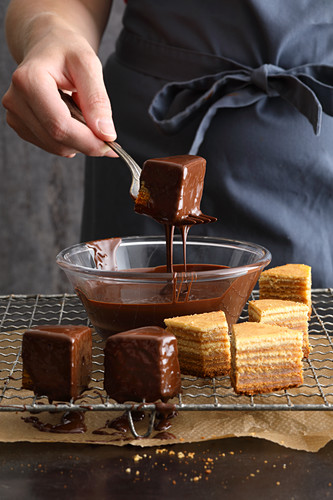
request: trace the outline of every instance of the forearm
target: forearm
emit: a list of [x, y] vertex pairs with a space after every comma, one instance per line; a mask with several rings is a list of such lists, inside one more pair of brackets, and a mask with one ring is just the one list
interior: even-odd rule
[[12, 0], [8, 8], [6, 19], [6, 32], [8, 45], [15, 60], [19, 63], [23, 60], [27, 52], [51, 30], [54, 28], [74, 31], [85, 38], [95, 51], [97, 51], [104, 30], [107, 22], [110, 10], [113, 0]]

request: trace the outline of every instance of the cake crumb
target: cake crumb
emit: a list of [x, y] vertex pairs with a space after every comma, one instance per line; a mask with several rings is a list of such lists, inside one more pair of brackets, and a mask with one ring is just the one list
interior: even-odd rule
[[279, 486], [280, 484], [279, 480], [278, 482], [277, 480], [276, 485]]
[[143, 457], [138, 454], [134, 456], [133, 459], [136, 463], [137, 462], [143, 459]]
[[131, 472], [131, 468], [128, 468], [124, 471], [128, 474], [132, 473]]
[[159, 448], [161, 449], [156, 449], [156, 454], [161, 454], [167, 452], [167, 449], [165, 448]]
[[196, 452], [189, 452], [187, 456], [187, 457], [192, 459], [193, 457], [194, 459], [195, 453]]
[[136, 472], [136, 476], [139, 476], [140, 475], [140, 471], [138, 469]]
[[177, 454], [178, 458], [185, 458], [185, 456], [183, 452], [178, 452]]

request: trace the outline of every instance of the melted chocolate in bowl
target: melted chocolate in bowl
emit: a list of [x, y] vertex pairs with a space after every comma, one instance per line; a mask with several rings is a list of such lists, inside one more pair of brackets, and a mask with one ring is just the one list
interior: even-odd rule
[[[160, 238], [144, 237], [101, 240], [75, 246], [60, 253], [56, 261], [65, 271], [82, 301], [92, 324], [102, 336], [107, 337], [115, 333], [147, 326], [164, 326], [164, 318], [223, 310], [230, 325], [236, 322], [262, 270], [270, 261], [270, 252], [257, 245], [205, 237], [189, 243], [188, 234], [190, 227], [199, 223], [210, 223], [217, 219], [203, 214], [200, 209], [206, 165], [206, 161], [201, 157], [190, 155], [172, 157], [152, 159], [144, 163], [140, 178], [140, 189], [135, 202], [135, 212], [149, 216], [165, 226], [165, 237], [162, 250]], [[179, 228], [181, 235], [180, 245], [175, 242], [174, 229]]]
[[[197, 278], [199, 274], [222, 271], [226, 266], [198, 264], [187, 264], [187, 274], [182, 273], [183, 265], [175, 265], [173, 278], [167, 284], [163, 283], [113, 283], [112, 286], [98, 281], [90, 284], [89, 289], [85, 291], [80, 288], [75, 289], [80, 298], [94, 327], [104, 338], [115, 333], [149, 325], [165, 327], [163, 319], [176, 316], [202, 313], [217, 310], [223, 310], [226, 314], [228, 323], [232, 324], [236, 322], [261, 272], [261, 268], [251, 269], [241, 276], [224, 279], [213, 279], [205, 281]], [[164, 266], [147, 269], [135, 269], [136, 272], [148, 273], [158, 273], [162, 271]]]

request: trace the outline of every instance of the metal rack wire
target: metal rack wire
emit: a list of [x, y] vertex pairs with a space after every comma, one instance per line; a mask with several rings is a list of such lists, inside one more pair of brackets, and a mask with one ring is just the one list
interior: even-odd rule
[[[143, 409], [154, 412], [157, 407], [153, 404], [118, 404], [108, 398], [103, 388], [103, 342], [95, 332], [93, 335], [93, 366], [92, 381], [88, 390], [84, 392], [80, 398], [74, 401], [49, 404], [47, 397], [36, 397], [32, 392], [21, 389], [22, 375], [21, 344], [24, 330], [34, 325], [66, 323], [77, 324], [89, 324], [84, 309], [76, 295], [64, 294], [62, 295], [16, 295], [0, 296], [0, 411], [28, 411], [32, 412], [51, 411], [55, 412], [81, 410], [87, 411], [128, 410]], [[211, 379], [203, 379], [187, 376], [182, 376], [182, 394], [170, 402], [176, 411], [215, 411], [228, 410], [234, 411], [287, 410], [291, 411], [306, 410], [333, 410], [333, 289], [321, 289], [312, 291], [313, 312], [309, 328], [309, 333], [312, 350], [308, 360], [304, 360], [304, 383], [301, 387], [263, 395], [243, 396], [235, 394], [231, 387], [229, 377], [222, 377]], [[240, 319], [247, 320], [246, 307]], [[256, 298], [255, 291], [252, 298]]]

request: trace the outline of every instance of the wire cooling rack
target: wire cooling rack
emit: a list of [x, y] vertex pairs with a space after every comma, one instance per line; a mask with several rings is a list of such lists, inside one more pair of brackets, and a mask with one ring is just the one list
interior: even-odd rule
[[[91, 386], [75, 401], [50, 404], [46, 397], [36, 397], [33, 392], [22, 389], [22, 370], [21, 347], [24, 330], [36, 325], [65, 323], [76, 324], [89, 324], [84, 308], [76, 295], [64, 294], [62, 295], [16, 295], [0, 296], [0, 411], [28, 411], [32, 412], [49, 411], [93, 410], [97, 411], [114, 410], [134, 410], [139, 408], [156, 412], [155, 404], [118, 404], [108, 398], [103, 388], [103, 342], [97, 334], [93, 333], [93, 368]], [[182, 394], [170, 402], [176, 411], [229, 410], [241, 411], [278, 410], [333, 410], [333, 289], [312, 290], [313, 311], [309, 327], [309, 334], [312, 350], [308, 359], [304, 361], [304, 384], [300, 387], [263, 395], [247, 396], [235, 394], [230, 384], [230, 380], [228, 376], [209, 379], [204, 379], [188, 376], [182, 376]], [[247, 306], [240, 319], [247, 320]], [[253, 292], [252, 298], [257, 298], [257, 292]]]

